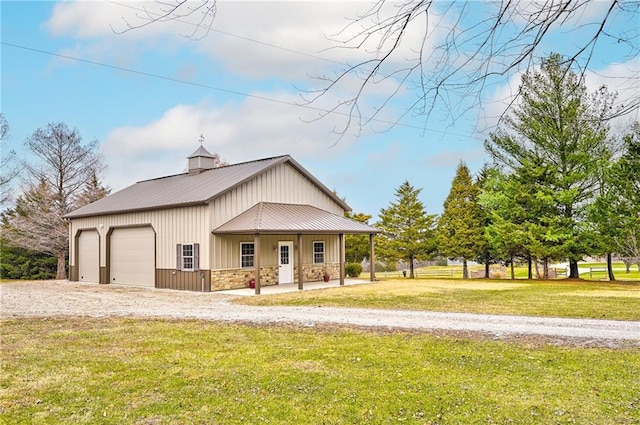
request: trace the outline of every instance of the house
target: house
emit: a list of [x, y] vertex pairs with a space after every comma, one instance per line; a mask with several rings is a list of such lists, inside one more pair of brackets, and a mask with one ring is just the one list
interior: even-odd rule
[[259, 293], [261, 285], [295, 284], [302, 290], [304, 282], [321, 280], [325, 272], [344, 285], [344, 234], [369, 234], [371, 255], [374, 259], [374, 236], [379, 230], [343, 216], [349, 206], [288, 155], [217, 167], [219, 159], [201, 146], [188, 159], [188, 172], [139, 182], [109, 196], [67, 214], [70, 236], [70, 280], [112, 284], [126, 284], [207, 292], [251, 286]]

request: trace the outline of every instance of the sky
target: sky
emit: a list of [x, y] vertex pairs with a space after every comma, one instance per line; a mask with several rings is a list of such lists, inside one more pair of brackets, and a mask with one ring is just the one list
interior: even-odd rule
[[[2, 153], [14, 149], [23, 160], [31, 159], [22, 146], [25, 138], [50, 122], [63, 122], [79, 131], [85, 141], [97, 140], [108, 168], [102, 179], [114, 192], [142, 180], [185, 172], [188, 157], [204, 141], [204, 147], [231, 163], [288, 154], [346, 201], [354, 211], [376, 216], [395, 199], [394, 191], [406, 180], [417, 189], [428, 213], [440, 213], [458, 164], [463, 160], [474, 174], [489, 159], [482, 146], [519, 84], [522, 69], [493, 78], [480, 95], [447, 91], [427, 116], [403, 112], [417, 98], [410, 79], [368, 126], [349, 128], [341, 138], [335, 133], [345, 126], [347, 115], [323, 113], [346, 99], [359, 87], [359, 81], [349, 77], [310, 105], [309, 97], [346, 66], [366, 59], [377, 44], [374, 36], [359, 49], [345, 48], [343, 41], [356, 34], [359, 26], [348, 26], [352, 19], [363, 14], [372, 4], [364, 1], [218, 1], [211, 32], [194, 31], [198, 15], [147, 25], [139, 16], [143, 8], [157, 14], [159, 2], [110, 1], [67, 1], [63, 2], [1, 1], [1, 110], [10, 125], [10, 138]], [[640, 91], [640, 58], [629, 54], [634, 48], [609, 38], [597, 43], [585, 82], [591, 91], [603, 83], [623, 97]], [[386, 72], [405, 67], [419, 48], [432, 51], [454, 30], [488, 13], [488, 3], [472, 2], [472, 11], [458, 22], [446, 13], [446, 2], [437, 2], [428, 21], [429, 37], [421, 45], [424, 22], [417, 19]], [[610, 2], [594, 2], [562, 27], [553, 27], [538, 52], [539, 57], [554, 52], [565, 53], [584, 41], [594, 16], [600, 16]], [[374, 113], [394, 85], [383, 81], [363, 93], [361, 110], [365, 117]], [[618, 12], [610, 24], [620, 34], [638, 34], [640, 20], [637, 7], [634, 13]], [[617, 123], [622, 128], [639, 118], [637, 110]], [[435, 64], [425, 63], [424, 74], [428, 76]], [[533, 4], [523, 3], [523, 8], [536, 8]], [[517, 18], [509, 29], [519, 28]], [[125, 32], [129, 24], [138, 28]], [[508, 28], [501, 36], [508, 37]]]

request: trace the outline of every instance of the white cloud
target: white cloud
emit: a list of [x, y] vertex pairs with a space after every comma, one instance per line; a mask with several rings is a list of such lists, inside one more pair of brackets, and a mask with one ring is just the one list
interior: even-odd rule
[[[305, 123], [298, 118], [306, 112], [299, 107], [252, 98], [248, 98], [244, 103], [212, 106], [204, 102], [196, 105], [178, 105], [168, 110], [159, 119], [142, 126], [121, 127], [112, 131], [106, 138], [101, 147], [109, 167], [107, 182], [116, 190], [142, 179], [183, 172], [186, 165], [186, 157], [197, 148], [200, 135], [205, 137], [204, 147], [232, 163], [285, 154], [290, 154], [298, 160], [309, 159], [329, 163], [344, 153], [347, 148], [358, 140], [347, 134], [336, 146], [332, 147], [337, 138], [327, 130], [331, 127], [331, 117], [313, 123]], [[286, 94], [277, 96], [269, 95], [285, 102], [292, 102], [291, 96]]]

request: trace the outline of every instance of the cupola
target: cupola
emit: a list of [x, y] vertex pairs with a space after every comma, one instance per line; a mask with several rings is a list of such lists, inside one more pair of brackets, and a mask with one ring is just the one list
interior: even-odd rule
[[207, 149], [202, 146], [204, 138], [201, 136], [200, 140], [201, 146], [193, 153], [188, 157], [188, 173], [191, 175], [195, 175], [207, 170], [213, 169], [219, 164], [220, 160], [218, 155], [211, 154]]

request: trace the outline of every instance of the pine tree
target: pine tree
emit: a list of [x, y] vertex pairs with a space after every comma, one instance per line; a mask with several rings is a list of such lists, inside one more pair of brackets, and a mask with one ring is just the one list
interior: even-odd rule
[[[362, 234], [347, 234], [345, 237], [345, 259], [347, 263], [360, 263], [364, 258], [370, 254], [369, 249], [369, 236]], [[372, 216], [367, 214], [346, 212], [345, 216], [365, 224], [370, 220]]]
[[3, 239], [9, 246], [31, 250], [41, 253], [45, 253], [57, 257], [57, 268], [56, 279], [64, 279], [66, 275], [66, 254], [68, 247], [68, 231], [67, 224], [60, 213], [58, 198], [46, 182], [42, 181], [37, 185], [31, 187], [16, 199], [16, 207], [3, 213], [2, 224]]
[[528, 222], [528, 234], [527, 249], [532, 255], [545, 259], [569, 259], [571, 278], [578, 278], [578, 261], [597, 250], [597, 234], [586, 225], [588, 207], [596, 198], [604, 169], [611, 156], [607, 138], [608, 129], [603, 118], [609, 113], [614, 100], [604, 87], [591, 95], [587, 93], [585, 84], [569, 67], [568, 63], [560, 55], [555, 54], [544, 60], [540, 71], [527, 73], [523, 78], [521, 87], [522, 101], [506, 118], [503, 125], [485, 143], [485, 147], [497, 163], [505, 168], [505, 172], [514, 174], [526, 192], [523, 197], [529, 202], [527, 209], [535, 219]]
[[462, 161], [458, 166], [449, 194], [444, 203], [444, 211], [438, 220], [437, 231], [439, 251], [450, 259], [461, 259], [463, 263], [463, 279], [469, 278], [467, 260], [478, 257], [486, 247], [486, 240], [484, 234], [485, 214], [478, 202], [479, 188], [472, 180], [468, 167]]
[[105, 197], [110, 194], [111, 190], [108, 186], [103, 186], [99, 180], [97, 175], [94, 172], [89, 181], [85, 183], [81, 193], [77, 197], [75, 201], [75, 206], [78, 208], [89, 204]]
[[417, 198], [422, 189], [415, 189], [406, 180], [395, 192], [396, 202], [391, 202], [389, 208], [382, 208], [379, 216], [380, 220], [375, 226], [382, 231], [377, 244], [380, 256], [388, 261], [396, 262], [401, 259], [408, 261], [410, 269], [409, 277], [414, 279], [414, 260], [426, 259], [436, 251], [436, 242], [434, 228], [435, 215], [428, 215], [423, 203]]

